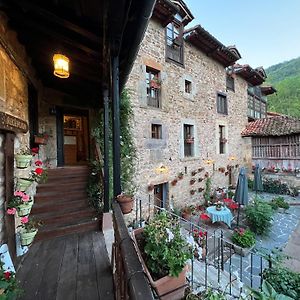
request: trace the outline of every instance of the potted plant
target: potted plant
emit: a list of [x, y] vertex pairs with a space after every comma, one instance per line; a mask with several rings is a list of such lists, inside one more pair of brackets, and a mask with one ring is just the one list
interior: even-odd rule
[[33, 219], [29, 220], [30, 219], [26, 216], [21, 218], [21, 223], [22, 223], [20, 231], [20, 241], [22, 246], [28, 246], [33, 242], [34, 238], [38, 231], [38, 228], [42, 225], [41, 221], [38, 221]]
[[123, 214], [127, 214], [131, 212], [133, 208], [133, 205], [134, 201], [133, 196], [129, 195], [124, 194], [126, 193], [122, 193], [116, 197], [117, 202], [120, 204], [120, 208], [121, 208]]
[[190, 136], [192, 135], [187, 135], [186, 139], [185, 140], [186, 143], [189, 144], [193, 144], [194, 142], [194, 137]]
[[178, 174], [178, 178], [179, 180], [183, 179], [184, 175], [184, 173], [183, 172], [179, 172]]
[[202, 187], [198, 188], [198, 192], [203, 192], [204, 190], [204, 188], [200, 188]]
[[22, 294], [22, 291], [19, 286], [19, 282], [17, 280], [15, 276], [15, 273], [10, 270], [4, 269], [4, 264], [1, 260], [0, 263], [0, 299], [6, 300], [11, 299], [11, 300], [16, 299]]
[[221, 167], [217, 170], [219, 170], [219, 172], [224, 173], [226, 169], [224, 168], [226, 167]]
[[25, 191], [33, 184], [34, 180], [31, 178], [18, 178], [17, 181], [16, 186], [17, 190], [25, 192], [23, 191]]
[[283, 197], [279, 196], [280, 197], [276, 197], [272, 199], [270, 203], [269, 203], [271, 207], [275, 210], [279, 210], [279, 212], [284, 213], [285, 213], [286, 210], [289, 209], [289, 204], [285, 201]]
[[194, 178], [190, 180], [190, 185], [192, 185], [196, 182], [196, 178], [195, 180]]
[[18, 191], [15, 191], [13, 196], [8, 203], [7, 208], [7, 213], [11, 215], [13, 215], [17, 212], [18, 212], [18, 216], [21, 217], [29, 215], [30, 212], [33, 205], [33, 200], [25, 193], [21, 191], [17, 190]]
[[34, 143], [37, 144], [46, 145], [48, 141], [49, 135], [49, 134], [45, 132], [43, 133], [38, 133], [38, 134], [34, 136]]
[[171, 181], [171, 185], [174, 186], [177, 184], [178, 180], [176, 178]]
[[204, 167], [200, 167], [199, 169], [198, 167], [198, 172], [200, 172], [204, 171]]
[[191, 173], [192, 176], [195, 176], [197, 173], [196, 169], [195, 171], [194, 169]]
[[154, 184], [150, 183], [148, 186], [148, 191], [150, 191], [154, 190]]
[[205, 259], [206, 253], [206, 249], [207, 233], [206, 231], [198, 230], [199, 229], [194, 229], [193, 232], [194, 241], [196, 242], [199, 247], [196, 248], [194, 253], [195, 257], [201, 259]]
[[137, 250], [141, 261], [151, 284], [156, 291], [161, 300], [178, 300], [183, 298], [186, 285], [187, 260], [192, 257], [192, 250], [189, 245], [180, 233], [180, 229], [179, 222], [174, 220], [165, 212], [161, 212], [160, 214], [156, 214], [149, 224], [144, 227], [134, 231], [133, 237], [137, 246]]
[[220, 201], [217, 201], [215, 204], [216, 210], [221, 211], [223, 209], [224, 203]]
[[41, 167], [42, 166], [42, 162], [39, 160], [35, 162], [36, 167], [35, 170], [32, 171], [30, 175], [32, 180], [38, 183], [45, 183], [47, 180], [47, 170]]
[[30, 165], [32, 158], [33, 157], [30, 149], [28, 148], [24, 148], [20, 150], [15, 156], [16, 163], [16, 167], [20, 169], [24, 169], [28, 167]]
[[197, 190], [193, 189], [191, 191], [190, 189], [190, 194], [193, 195], [197, 192], [195, 191]]
[[255, 245], [255, 236], [254, 234], [251, 230], [242, 228], [236, 228], [233, 233], [231, 239], [234, 244], [234, 251], [242, 256], [247, 256], [254, 247]]
[[194, 211], [194, 206], [192, 205], [188, 205], [190, 206], [184, 206], [181, 211], [181, 215], [183, 219], [184, 218], [186, 220], [190, 220], [191, 218], [191, 216]]
[[158, 75], [155, 75], [151, 81], [150, 79], [150, 87], [154, 89], [160, 89], [161, 87], [161, 80], [159, 80]]

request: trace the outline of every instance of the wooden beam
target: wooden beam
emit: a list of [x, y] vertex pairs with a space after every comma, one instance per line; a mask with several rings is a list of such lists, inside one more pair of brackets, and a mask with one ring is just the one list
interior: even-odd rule
[[16, 5], [18, 5], [22, 7], [22, 8], [33, 12], [41, 17], [46, 20], [63, 27], [79, 35], [84, 38], [89, 40], [95, 43], [99, 44], [100, 38], [100, 37], [93, 33], [73, 23], [54, 14], [46, 10], [39, 6], [35, 5], [31, 3], [26, 0], [19, 1], [13, 0], [9, 0], [11, 1]]

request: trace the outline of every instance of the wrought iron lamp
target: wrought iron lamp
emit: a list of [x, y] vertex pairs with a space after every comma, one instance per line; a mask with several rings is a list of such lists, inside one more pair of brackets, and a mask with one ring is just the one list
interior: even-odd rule
[[54, 75], [60, 78], [67, 78], [70, 76], [69, 69], [69, 58], [61, 54], [54, 54], [53, 58], [54, 66]]

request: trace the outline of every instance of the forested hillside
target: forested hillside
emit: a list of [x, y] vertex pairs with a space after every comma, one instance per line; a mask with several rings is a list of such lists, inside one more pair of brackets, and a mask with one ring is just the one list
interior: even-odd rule
[[266, 84], [270, 84], [276, 88], [277, 94], [268, 97], [268, 111], [274, 111], [285, 114], [300, 117], [300, 57], [295, 59], [272, 66], [265, 70], [268, 76]]

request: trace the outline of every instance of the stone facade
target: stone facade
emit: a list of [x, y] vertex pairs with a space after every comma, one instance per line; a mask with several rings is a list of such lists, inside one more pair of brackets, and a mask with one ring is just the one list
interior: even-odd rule
[[[234, 182], [236, 180], [239, 166], [246, 165], [251, 165], [251, 140], [242, 138], [241, 133], [248, 121], [247, 116], [247, 82], [240, 77], [235, 77], [235, 92], [226, 90], [226, 73], [223, 66], [193, 46], [185, 42], [184, 47], [184, 67], [171, 62], [166, 62], [165, 53], [165, 29], [158, 22], [151, 20], [150, 22], [126, 87], [131, 91], [131, 96], [134, 114], [133, 132], [137, 153], [135, 182], [138, 188], [137, 197], [141, 199], [146, 207], [149, 197], [153, 200], [153, 191], [148, 191], [148, 185], [164, 184], [166, 205], [172, 197], [175, 206], [182, 206], [188, 203], [199, 203], [203, 201], [203, 191], [199, 192], [199, 188], [204, 188], [205, 179], [199, 182], [207, 171], [212, 180], [213, 188], [229, 186], [229, 177], [226, 172], [220, 172], [219, 168], [227, 169], [228, 165], [232, 166]], [[161, 108], [154, 108], [147, 105], [146, 66], [160, 72], [161, 84]], [[184, 157], [184, 124], [192, 125], [194, 133], [194, 157]], [[221, 93], [227, 96], [228, 104], [228, 115], [217, 113], [217, 93]], [[219, 154], [219, 126], [224, 126], [227, 141], [224, 154]], [[151, 134], [151, 123], [162, 125], [162, 139], [152, 139]], [[175, 185], [170, 184], [180, 172], [184, 173], [184, 178]], [[191, 93], [185, 93], [185, 80], [191, 81]], [[207, 159], [214, 160], [214, 164], [206, 164]], [[192, 186], [190, 182], [193, 178], [197, 180]], [[191, 190], [196, 190], [195, 194], [191, 196]], [[197, 170], [201, 168], [205, 168], [201, 173]], [[196, 175], [192, 176], [192, 171], [197, 171]], [[162, 172], [161, 166], [166, 167]]]

